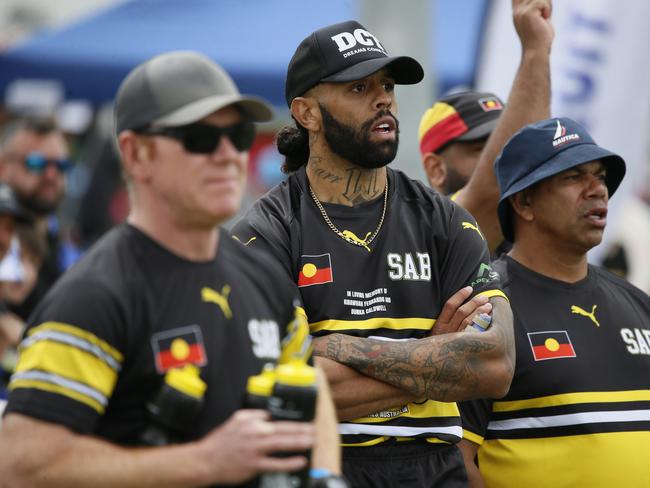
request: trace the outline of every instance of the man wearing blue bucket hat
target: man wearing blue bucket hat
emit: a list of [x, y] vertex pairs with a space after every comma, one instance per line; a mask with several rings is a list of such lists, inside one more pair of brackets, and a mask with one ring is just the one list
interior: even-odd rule
[[[633, 487], [650, 486], [650, 473], [647, 469], [647, 447], [650, 442], [650, 298], [631, 284], [587, 262], [587, 252], [601, 241], [606, 224], [608, 200], [618, 187], [626, 170], [623, 158], [597, 145], [583, 127], [567, 117], [546, 120], [524, 127], [508, 141], [494, 165], [501, 194], [497, 213], [505, 237], [514, 243], [511, 251], [493, 264], [501, 276], [513, 308], [517, 356], [515, 374], [510, 391], [504, 399], [467, 402], [461, 405], [465, 438], [461, 447], [469, 460], [477, 454], [482, 478], [489, 487], [514, 486], [548, 486]], [[468, 470], [478, 469], [472, 462]]]

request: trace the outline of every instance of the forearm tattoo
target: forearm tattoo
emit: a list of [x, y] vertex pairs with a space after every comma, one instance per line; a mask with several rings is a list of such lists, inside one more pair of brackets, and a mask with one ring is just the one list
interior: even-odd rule
[[351, 367], [367, 375], [395, 386], [418, 396], [444, 401], [476, 390], [480, 381], [481, 367], [481, 354], [488, 353], [498, 347], [495, 343], [478, 338], [475, 334], [454, 334], [453, 339], [450, 335], [445, 343], [443, 339], [428, 338], [411, 341], [388, 341], [360, 338], [339, 334], [332, 334], [319, 339], [314, 354], [326, 357]]

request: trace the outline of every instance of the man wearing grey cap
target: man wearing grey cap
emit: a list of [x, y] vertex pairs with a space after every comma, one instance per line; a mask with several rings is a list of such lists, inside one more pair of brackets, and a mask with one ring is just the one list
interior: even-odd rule
[[[120, 86], [115, 105], [116, 130], [131, 202], [128, 222], [106, 234], [55, 286], [32, 317], [23, 341], [0, 437], [0, 480], [10, 486], [204, 486], [216, 484], [258, 486], [260, 473], [293, 471], [304, 468], [308, 461], [302, 454], [318, 441], [323, 441], [313, 455], [315, 466], [338, 470], [335, 424], [327, 389], [320, 384], [316, 422], [271, 422], [267, 411], [243, 409], [248, 377], [259, 374], [265, 364], [309, 360], [308, 326], [295, 309], [296, 295], [275, 268], [230, 238], [218, 226], [239, 210], [247, 164], [247, 153], [256, 132], [252, 123], [271, 119], [271, 109], [260, 99], [241, 95], [227, 73], [202, 54], [182, 51], [159, 55], [133, 69]], [[275, 457], [273, 452], [288, 452], [286, 457]]]
[[[511, 315], [497, 276], [489, 271], [489, 254], [483, 238], [470, 215], [454, 203], [398, 171], [386, 168], [396, 155], [399, 134], [395, 85], [419, 83], [424, 74], [417, 60], [406, 56], [389, 57], [386, 46], [375, 35], [354, 20], [319, 28], [300, 43], [288, 66], [285, 95], [296, 125], [282, 129], [277, 144], [290, 177], [259, 200], [232, 231], [252, 249], [270, 252], [283, 266], [300, 291], [314, 340], [316, 358], [326, 370], [337, 406], [343, 443], [344, 475], [357, 487], [466, 487], [467, 480], [461, 455], [456, 446], [462, 432], [455, 400], [506, 394], [513, 365]], [[444, 304], [460, 291], [493, 307], [493, 326], [482, 333], [466, 333], [448, 325], [456, 319]]]
[[[478, 468], [487, 487], [584, 486], [602, 488], [614, 486], [650, 487], [650, 472], [647, 465], [650, 435], [650, 299], [644, 292], [605, 270], [588, 264], [587, 252], [601, 242], [607, 221], [608, 202], [625, 174], [625, 163], [619, 156], [597, 145], [582, 126], [569, 118], [555, 118], [529, 125], [514, 135], [505, 146], [495, 165], [500, 192], [498, 215], [503, 234], [513, 245], [512, 250], [494, 263], [511, 300], [515, 324], [516, 368], [510, 391], [503, 399], [461, 403], [468, 463], [478, 451]], [[477, 469], [472, 460], [467, 469]], [[473, 486], [485, 486], [477, 481]]]

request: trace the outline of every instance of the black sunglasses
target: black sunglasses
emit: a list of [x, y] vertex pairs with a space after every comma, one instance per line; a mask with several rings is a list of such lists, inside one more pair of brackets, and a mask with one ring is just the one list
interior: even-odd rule
[[47, 166], [53, 165], [56, 166], [61, 173], [65, 173], [72, 168], [72, 162], [66, 159], [47, 159], [43, 154], [36, 152], [31, 152], [23, 159], [28, 170], [32, 172], [39, 173], [43, 172]]
[[186, 152], [202, 154], [209, 154], [215, 151], [219, 146], [222, 136], [227, 136], [238, 151], [246, 151], [250, 149], [253, 144], [255, 137], [255, 127], [253, 123], [247, 122], [241, 122], [230, 126], [222, 127], [201, 123], [197, 123], [176, 127], [149, 127], [135, 131], [144, 135], [158, 135], [172, 138], [181, 141]]

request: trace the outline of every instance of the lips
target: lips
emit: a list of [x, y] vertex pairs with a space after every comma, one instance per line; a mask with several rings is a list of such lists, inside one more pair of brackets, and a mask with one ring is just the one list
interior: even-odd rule
[[608, 210], [606, 206], [598, 206], [588, 210], [583, 214], [584, 218], [595, 226], [600, 228], [604, 228], [606, 224]]
[[395, 131], [396, 127], [396, 123], [394, 118], [390, 116], [383, 116], [373, 125], [372, 130], [374, 132], [385, 133], [389, 133]]

